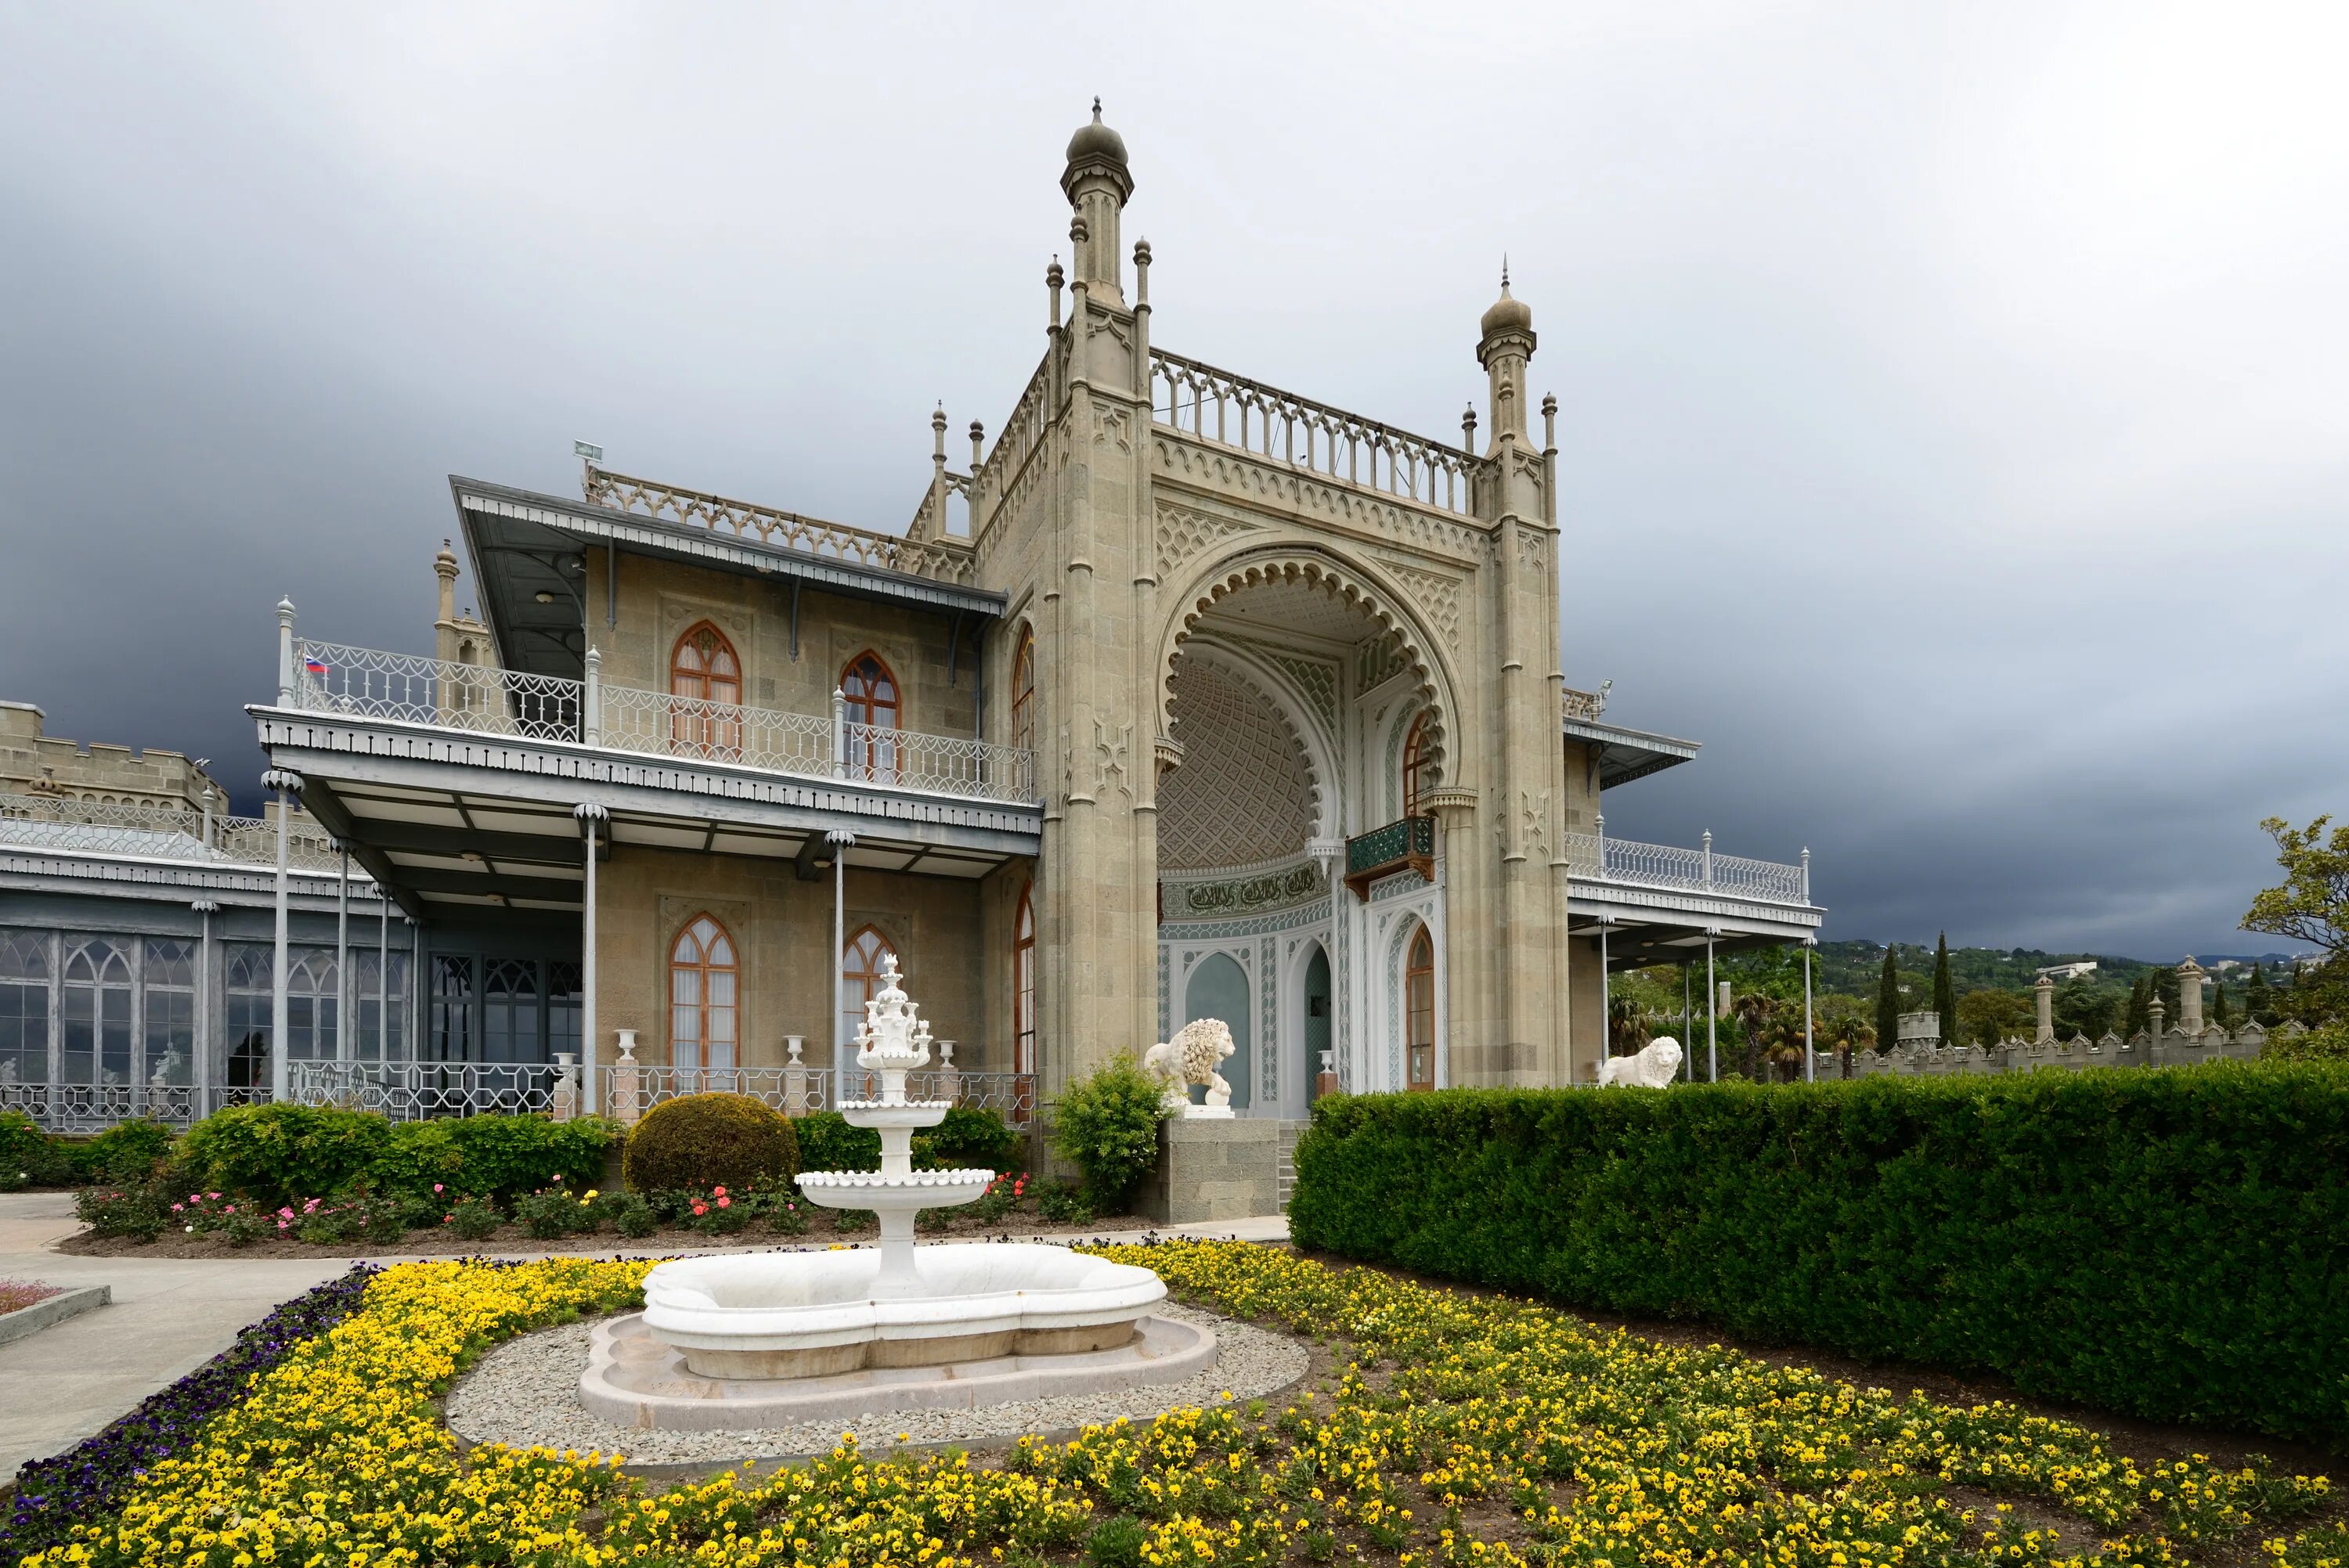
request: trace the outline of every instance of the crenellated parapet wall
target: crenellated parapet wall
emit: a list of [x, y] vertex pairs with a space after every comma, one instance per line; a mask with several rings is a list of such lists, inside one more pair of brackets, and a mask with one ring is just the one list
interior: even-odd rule
[[1941, 1046], [1938, 1040], [1904, 1039], [1887, 1053], [1856, 1052], [1852, 1059], [1852, 1078], [1889, 1075], [1928, 1076], [2020, 1072], [2044, 1068], [2075, 1069], [2107, 1067], [2177, 1067], [2213, 1060], [2256, 1060], [2271, 1035], [2285, 1038], [2305, 1031], [2295, 1020], [2270, 1031], [2254, 1022], [2230, 1031], [2212, 1024], [2195, 1033], [2176, 1026], [2156, 1035], [2144, 1029], [2127, 1038], [2110, 1031], [2095, 1041], [2077, 1033], [2068, 1040], [2026, 1041], [2015, 1037], [1994, 1047]]

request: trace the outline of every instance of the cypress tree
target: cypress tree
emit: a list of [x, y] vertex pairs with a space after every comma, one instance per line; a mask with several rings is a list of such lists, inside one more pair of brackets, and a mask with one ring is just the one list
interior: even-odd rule
[[2158, 965], [2151, 968], [2153, 996], [2161, 1002], [2165, 1009], [2165, 1026], [2176, 1026], [2180, 1015], [2180, 995], [2178, 971], [2174, 965]]
[[1939, 939], [1932, 985], [1933, 1006], [1939, 1016], [1940, 1037], [1945, 1045], [1958, 1044], [1956, 1001], [1950, 966], [1945, 931]]
[[2247, 1020], [2259, 1023], [2265, 1027], [2272, 1017], [2269, 984], [2261, 965], [2255, 959], [2247, 987], [2245, 1005]]
[[1900, 998], [1896, 963], [1897, 943], [1886, 947], [1876, 1008], [1877, 1049], [1888, 1052], [1897, 1041]]
[[2150, 1019], [2151, 983], [2149, 974], [2140, 974], [2131, 991], [2127, 1008], [2122, 1032], [2125, 1037], [2132, 1037], [2148, 1029]]
[[2213, 1005], [2210, 1021], [2222, 1028], [2230, 1028], [2232, 1025], [2226, 985], [2221, 981], [2213, 985]]

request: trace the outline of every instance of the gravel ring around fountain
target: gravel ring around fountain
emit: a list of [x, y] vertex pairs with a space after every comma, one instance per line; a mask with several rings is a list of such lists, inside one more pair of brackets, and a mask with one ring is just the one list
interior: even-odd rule
[[1268, 1396], [1305, 1377], [1311, 1364], [1307, 1346], [1281, 1334], [1169, 1301], [1153, 1307], [1151, 1315], [1212, 1328], [1219, 1344], [1216, 1367], [1179, 1382], [1088, 1395], [1067, 1395], [976, 1408], [881, 1412], [845, 1424], [836, 1419], [750, 1430], [682, 1431], [621, 1427], [591, 1415], [579, 1401], [578, 1384], [588, 1360], [592, 1320], [527, 1334], [492, 1349], [450, 1391], [445, 1401], [447, 1425], [463, 1442], [622, 1454], [631, 1472], [698, 1471], [753, 1459], [780, 1460], [829, 1452], [847, 1430], [870, 1452], [897, 1447], [901, 1433], [912, 1446], [985, 1446], [1027, 1435], [1066, 1433], [1123, 1417], [1143, 1421], [1170, 1410]]

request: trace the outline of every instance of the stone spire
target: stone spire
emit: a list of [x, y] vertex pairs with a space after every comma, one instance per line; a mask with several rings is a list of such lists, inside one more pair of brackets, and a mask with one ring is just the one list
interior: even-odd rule
[[1487, 451], [1496, 450], [1504, 439], [1527, 440], [1526, 369], [1537, 345], [1530, 307], [1511, 296], [1506, 256], [1503, 261], [1500, 296], [1482, 316], [1477, 357], [1488, 373], [1491, 439]]
[[434, 561], [434, 569], [439, 580], [437, 624], [452, 625], [455, 620], [455, 585], [459, 573], [459, 566], [451, 548], [452, 541], [446, 538]]
[[1073, 282], [1083, 284], [1092, 298], [1123, 304], [1120, 215], [1133, 189], [1125, 146], [1118, 133], [1102, 123], [1101, 101], [1095, 98], [1092, 123], [1080, 128], [1068, 143], [1066, 167], [1060, 183], [1074, 211]]

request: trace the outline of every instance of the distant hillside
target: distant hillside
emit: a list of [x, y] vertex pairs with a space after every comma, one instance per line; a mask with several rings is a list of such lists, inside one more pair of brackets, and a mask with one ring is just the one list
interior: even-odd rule
[[[2030, 948], [1997, 949], [1966, 947], [1951, 949], [1952, 982], [1960, 992], [1985, 986], [2016, 990], [2029, 990], [2040, 968], [2086, 961], [2096, 962], [2095, 978], [2126, 992], [2147, 968], [2174, 967], [2179, 959], [2155, 962], [2088, 952], [2052, 953]], [[1816, 951], [1822, 989], [1873, 997], [1883, 964], [1884, 945], [1865, 939], [1822, 943]], [[1905, 975], [1911, 972], [1930, 977], [1934, 963], [1934, 948], [1929, 944], [1898, 944], [1895, 966]], [[2256, 960], [2271, 971], [2292, 962], [2288, 954], [2270, 953], [2259, 954], [2197, 954], [2198, 961], [2207, 968], [2230, 957], [2246, 965]]]

